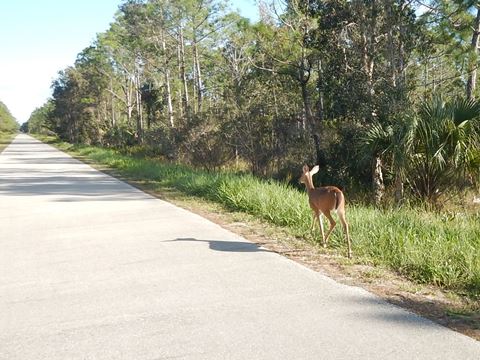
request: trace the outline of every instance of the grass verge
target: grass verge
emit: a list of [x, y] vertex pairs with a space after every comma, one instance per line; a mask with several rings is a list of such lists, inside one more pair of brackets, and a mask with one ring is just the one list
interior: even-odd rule
[[0, 131], [0, 153], [10, 144], [13, 139], [17, 134], [16, 133], [6, 132]]

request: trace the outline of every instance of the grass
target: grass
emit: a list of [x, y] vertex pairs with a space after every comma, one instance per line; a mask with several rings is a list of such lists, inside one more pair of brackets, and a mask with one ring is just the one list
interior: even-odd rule
[[16, 135], [16, 133], [0, 131], [0, 153], [7, 147]]
[[[469, 297], [480, 301], [480, 212], [449, 215], [429, 212], [416, 208], [380, 209], [362, 205], [347, 203], [347, 219], [350, 225], [355, 263], [385, 266], [419, 283], [433, 284]], [[57, 143], [56, 146], [97, 163], [116, 169], [124, 176], [134, 180], [154, 183], [157, 189], [173, 188], [186, 194], [217, 202], [229, 209], [245, 212], [284, 228], [292, 235], [310, 242], [318, 242], [319, 234], [310, 232], [311, 216], [305, 193], [281, 183], [263, 180], [249, 175], [240, 175], [227, 172], [208, 172], [181, 165], [164, 163], [153, 159], [138, 158], [122, 154], [114, 150], [87, 146], [74, 146], [64, 143]], [[341, 227], [339, 226], [330, 238], [329, 247], [342, 254], [346, 255], [346, 246]]]

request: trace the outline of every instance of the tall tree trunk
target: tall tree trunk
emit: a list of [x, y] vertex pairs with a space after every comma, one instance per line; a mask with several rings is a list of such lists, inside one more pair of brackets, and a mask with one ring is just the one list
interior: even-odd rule
[[127, 120], [128, 124], [131, 124], [131, 122], [133, 111], [133, 104], [129, 104], [131, 105], [127, 105]]
[[197, 78], [195, 67], [194, 65], [193, 70], [193, 74], [192, 93], [192, 109], [194, 114], [196, 114], [198, 110], [197, 93], [197, 83], [196, 76]]
[[112, 128], [115, 127], [116, 123], [115, 112], [115, 98], [113, 90], [113, 75], [110, 79], [110, 84], [111, 102], [111, 113], [112, 111], [111, 118], [111, 122]]
[[136, 101], [137, 115], [137, 134], [139, 143], [143, 142], [143, 115], [142, 106], [141, 95], [140, 82], [141, 84], [140, 77], [140, 72], [138, 68], [136, 69], [135, 84]]
[[376, 41], [377, 11], [376, 12], [377, 6], [376, 0], [372, 0], [368, 2], [357, 0], [356, 2], [356, 6], [359, 11], [360, 17], [361, 44], [361, 48], [363, 71], [366, 77], [367, 90], [366, 95], [369, 100], [371, 108], [370, 114], [366, 115], [369, 117], [373, 117], [376, 112], [373, 102], [374, 88], [374, 80], [373, 78], [375, 62]]
[[466, 95], [468, 99], [473, 99], [475, 91], [476, 86], [477, 70], [477, 65], [478, 63], [477, 58], [479, 42], [480, 32], [480, 6], [477, 5], [477, 13], [474, 26], [471, 44], [472, 51], [474, 52], [474, 57], [475, 61], [471, 62], [469, 65], [469, 74], [466, 87]]
[[185, 56], [185, 49], [184, 42], [183, 29], [184, 28], [180, 27], [179, 37], [181, 38], [179, 39], [180, 45], [180, 74], [183, 87], [183, 93], [182, 100], [184, 112], [186, 114], [188, 114], [189, 99], [187, 79], [186, 75]]
[[134, 103], [132, 90], [133, 88], [132, 84], [132, 80], [130, 78], [126, 78], [125, 81], [125, 85], [123, 88], [125, 96], [125, 103], [127, 110], [127, 121], [130, 126], [132, 119], [132, 115], [134, 107]]
[[[394, 27], [390, 26], [387, 33], [389, 58], [391, 84], [394, 89], [398, 88], [397, 87], [397, 58], [394, 34]], [[394, 24], [395, 22], [393, 7], [392, 1], [388, 1], [386, 7], [388, 16], [388, 20], [390, 24]]]
[[387, 34], [387, 42], [390, 84], [393, 90], [392, 97], [392, 105], [389, 110], [391, 115], [405, 108], [405, 101], [407, 97], [406, 84], [405, 52], [404, 43], [406, 29], [401, 17], [395, 9], [396, 0], [388, 0], [385, 5], [386, 13], [386, 20], [390, 25]]
[[382, 166], [382, 161], [380, 157], [376, 157], [373, 172], [373, 183], [374, 197], [374, 201], [377, 206], [381, 204], [381, 201], [384, 195], [385, 186], [384, 186]]
[[397, 205], [400, 205], [403, 199], [404, 193], [404, 186], [403, 181], [400, 175], [397, 173], [395, 176], [395, 201]]
[[320, 59], [318, 62], [318, 78], [317, 82], [318, 94], [318, 104], [317, 109], [318, 117], [320, 122], [324, 122], [323, 121], [325, 117], [324, 108], [324, 82], [323, 73], [322, 62]]
[[316, 130], [315, 123], [315, 119], [311, 107], [310, 97], [308, 92], [307, 85], [308, 80], [304, 79], [300, 81], [302, 96], [303, 103], [305, 115], [309, 129], [314, 141], [316, 157], [316, 164], [321, 165], [323, 157], [322, 156], [320, 146], [320, 138]]
[[201, 74], [201, 70], [199, 57], [197, 40], [196, 35], [194, 29], [193, 42], [193, 49], [194, 65], [196, 77], [197, 100], [198, 104], [197, 111], [201, 111], [203, 99], [203, 86]]
[[[121, 85], [123, 93], [123, 97], [116, 96], [124, 103], [126, 110], [127, 118], [127, 122], [130, 126], [132, 123], [132, 116], [135, 105], [133, 90], [134, 86], [132, 78], [131, 73], [127, 73], [129, 74], [124, 74], [124, 85]], [[111, 93], [115, 96], [117, 95], [114, 92]]]
[[[182, 101], [177, 101], [179, 118], [184, 118], [183, 101], [182, 91], [181, 87], [177, 87], [177, 98], [182, 100]], [[177, 41], [177, 68], [178, 80], [182, 81], [181, 70], [181, 62], [180, 57], [181, 59], [180, 52], [180, 36], [178, 36]]]
[[172, 100], [171, 89], [170, 78], [170, 74], [167, 54], [166, 43], [164, 31], [162, 27], [161, 34], [161, 38], [163, 54], [164, 62], [164, 72], [166, 92], [167, 101], [168, 117], [171, 128], [175, 127], [174, 120]]

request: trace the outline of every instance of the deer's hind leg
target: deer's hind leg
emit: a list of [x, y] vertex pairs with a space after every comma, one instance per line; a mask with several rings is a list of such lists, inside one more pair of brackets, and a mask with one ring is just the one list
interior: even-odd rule
[[329, 210], [328, 210], [324, 212], [324, 214], [327, 218], [329, 220], [330, 226], [330, 227], [325, 237], [324, 242], [324, 247], [326, 247], [328, 239], [331, 233], [335, 227], [336, 225], [336, 223], [331, 214]]
[[316, 230], [315, 229], [315, 224], [318, 219], [318, 215], [317, 211], [314, 210], [316, 209], [312, 209], [312, 221], [310, 229], [312, 231]]
[[352, 258], [351, 240], [350, 241], [349, 232], [349, 227], [345, 217], [345, 213], [344, 210], [339, 208], [337, 212], [338, 215], [341, 223], [342, 223], [343, 229], [344, 230], [347, 242], [348, 250], [348, 257], [351, 258]]

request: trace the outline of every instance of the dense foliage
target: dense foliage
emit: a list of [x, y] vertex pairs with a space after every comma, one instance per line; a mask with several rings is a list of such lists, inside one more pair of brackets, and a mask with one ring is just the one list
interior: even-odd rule
[[396, 201], [404, 199], [404, 189], [412, 196], [436, 202], [452, 187], [461, 188], [478, 184], [480, 162], [479, 131], [480, 104], [475, 100], [478, 93], [476, 82], [480, 17], [476, 1], [462, 0], [388, 0], [380, 1], [346, 0], [259, 2], [261, 20], [254, 24], [229, 9], [229, 4], [220, 0], [128, 0], [122, 2], [114, 22], [107, 31], [98, 35], [94, 43], [80, 53], [74, 65], [63, 70], [54, 82], [52, 100], [34, 112], [27, 126], [31, 132], [53, 131], [68, 142], [102, 145], [213, 169], [226, 166], [249, 169], [257, 175], [291, 179], [297, 175], [303, 163], [321, 164], [321, 183], [332, 182], [348, 188], [373, 186], [375, 202], [381, 203], [386, 186], [394, 188]]
[[9, 110], [6, 105], [2, 102], [0, 100], [0, 132], [5, 132], [12, 133], [17, 131], [18, 129], [18, 124], [15, 119], [11, 114]]

